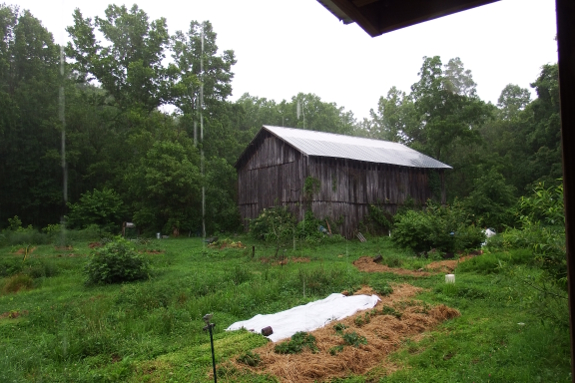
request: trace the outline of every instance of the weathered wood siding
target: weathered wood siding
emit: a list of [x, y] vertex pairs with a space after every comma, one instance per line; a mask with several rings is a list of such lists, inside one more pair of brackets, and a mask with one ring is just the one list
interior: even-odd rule
[[238, 205], [242, 219], [247, 225], [247, 220], [256, 218], [264, 208], [280, 205], [287, 206], [298, 218], [300, 214], [300, 205], [304, 181], [306, 177], [305, 157], [286, 143], [269, 134], [263, 134], [259, 138], [260, 140], [249, 157], [238, 169]]
[[[304, 211], [303, 206], [309, 203], [315, 216], [321, 219], [329, 217], [336, 222], [341, 222], [340, 226], [331, 230], [350, 238], [361, 222], [367, 217], [369, 204], [383, 204], [389, 213], [395, 214], [398, 208], [409, 198], [422, 205], [433, 195], [430, 185], [430, 172], [437, 172], [444, 201], [443, 170], [414, 168], [322, 157], [307, 157], [270, 133], [262, 132], [253, 144], [250, 153], [238, 167], [238, 202], [240, 213], [246, 225], [249, 220], [257, 217], [264, 208], [280, 205], [287, 206], [299, 220], [303, 219]], [[311, 201], [304, 201], [304, 189], [305, 179], [309, 176], [319, 180], [319, 190], [313, 194]]]
[[395, 214], [397, 210], [408, 198], [412, 198], [416, 203], [424, 204], [433, 195], [429, 182], [429, 174], [439, 170], [401, 167], [383, 164], [379, 164], [330, 158], [310, 157], [308, 171], [309, 176], [318, 179], [320, 184], [319, 191], [313, 195], [311, 205], [314, 215], [319, 218], [329, 217], [335, 221], [343, 222], [339, 228], [340, 234], [350, 238], [361, 222], [367, 217], [369, 204], [383, 203], [389, 213]]

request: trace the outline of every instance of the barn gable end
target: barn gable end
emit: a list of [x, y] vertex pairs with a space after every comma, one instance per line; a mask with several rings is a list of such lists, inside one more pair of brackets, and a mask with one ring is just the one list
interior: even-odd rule
[[304, 156], [291, 146], [265, 130], [261, 130], [240, 158], [236, 164], [238, 175], [238, 203], [241, 216], [244, 221], [256, 218], [264, 208], [280, 205], [287, 206], [294, 214], [298, 210], [304, 181], [307, 176]]

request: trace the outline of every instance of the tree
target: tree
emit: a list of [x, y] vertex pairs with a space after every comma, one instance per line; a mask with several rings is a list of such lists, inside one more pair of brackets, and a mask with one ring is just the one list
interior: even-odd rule
[[342, 107], [338, 107], [336, 103], [323, 102], [320, 97], [314, 94], [299, 93], [289, 101], [283, 100], [279, 103], [273, 101], [244, 94], [236, 103], [244, 109], [243, 120], [239, 123], [242, 130], [252, 129], [256, 132], [263, 125], [275, 125], [342, 134], [352, 134], [355, 130], [355, 120], [352, 112], [347, 111]]
[[378, 104], [377, 112], [372, 109], [370, 111], [372, 122], [368, 129], [370, 137], [396, 142], [403, 142], [405, 135], [404, 131], [409, 130], [408, 126], [414, 125], [413, 116], [413, 104], [409, 98], [407, 98], [405, 92], [398, 90], [395, 86], [389, 90], [386, 98], [380, 97]]
[[468, 210], [472, 212], [476, 218], [476, 224], [483, 227], [492, 227], [501, 230], [506, 225], [513, 224], [511, 215], [507, 213], [508, 209], [512, 207], [516, 201], [514, 190], [512, 186], [508, 185], [502, 174], [497, 171], [494, 166], [489, 169], [484, 169], [484, 171], [480, 176], [474, 180], [474, 188], [468, 197], [464, 200], [464, 204]]
[[443, 85], [446, 90], [461, 96], [472, 97], [476, 97], [476, 84], [474, 81], [470, 70], [465, 70], [461, 58], [458, 57], [450, 59], [443, 69], [444, 76]]
[[561, 162], [561, 145], [560, 147], [561, 135], [560, 130], [558, 68], [557, 64], [551, 65], [548, 64], [543, 66], [540, 74], [536, 81], [530, 85], [536, 89], [538, 98], [531, 103], [527, 108], [527, 113], [531, 113], [530, 120], [531, 129], [527, 137], [527, 144], [533, 154], [531, 164], [533, 178], [535, 182], [544, 182], [551, 183], [562, 175]]
[[[146, 13], [135, 5], [129, 10], [124, 6], [109, 5], [105, 12], [106, 18], [96, 17], [94, 21], [90, 18], [84, 18], [78, 8], [73, 12], [74, 24], [66, 29], [72, 40], [67, 44], [66, 54], [75, 61], [72, 65], [79, 75], [79, 80], [86, 82], [97, 80], [113, 99], [114, 103], [123, 111], [134, 106], [148, 112], [170, 101], [170, 76], [176, 69], [164, 67], [162, 62], [165, 58], [165, 50], [169, 45], [169, 36], [165, 19], [163, 18], [150, 22]], [[95, 28], [101, 33], [105, 40], [104, 45], [96, 39]]]
[[521, 88], [517, 85], [512, 84], [508, 84], [503, 90], [498, 100], [498, 106], [503, 120], [512, 120], [517, 118], [519, 114], [530, 102], [530, 94], [528, 89]]
[[213, 233], [220, 231], [233, 231], [238, 229], [241, 225], [241, 219], [237, 204], [237, 174], [236, 169], [223, 158], [213, 157], [208, 160], [206, 164], [206, 202], [206, 231]]
[[156, 141], [141, 160], [139, 165], [127, 176], [130, 187], [130, 195], [135, 199], [134, 206], [135, 211], [133, 219], [137, 225], [147, 230], [170, 232], [174, 229], [183, 230], [197, 230], [199, 226], [201, 202], [200, 189], [202, 182], [199, 165], [199, 153], [188, 138], [179, 136]]
[[[314, 94], [306, 94], [300, 93], [293, 97], [291, 102], [288, 107], [291, 111], [292, 116], [290, 120], [296, 123], [291, 126], [311, 130], [342, 134], [351, 134], [354, 130], [354, 126], [355, 120], [352, 112], [347, 111], [342, 107], [338, 107], [336, 103], [329, 103], [321, 101], [320, 97]], [[298, 114], [298, 103], [300, 113]]]
[[58, 113], [58, 89], [63, 80], [59, 74], [59, 59], [58, 46], [54, 44], [52, 36], [29, 11], [21, 11], [16, 7], [0, 5], [0, 26], [3, 34], [0, 49], [0, 223], [17, 214], [27, 222], [37, 225], [43, 225], [56, 220], [62, 213], [63, 200], [62, 195], [62, 175], [59, 150], [60, 146], [61, 127], [56, 117]]
[[233, 77], [232, 66], [236, 64], [234, 50], [226, 50], [219, 56], [216, 41], [217, 35], [213, 30], [212, 24], [208, 21], [201, 23], [192, 20], [188, 32], [177, 31], [171, 38], [172, 55], [178, 69], [179, 81], [175, 84], [174, 91], [175, 95], [174, 102], [184, 113], [198, 110], [200, 106], [200, 84], [203, 83], [203, 90], [204, 104], [208, 110], [215, 103], [225, 101], [232, 93], [231, 81]]
[[69, 204], [70, 209], [69, 216], [69, 221], [70, 227], [85, 228], [90, 225], [95, 224], [109, 233], [117, 232], [124, 217], [125, 213], [122, 199], [113, 189], [105, 188], [101, 190], [95, 189], [82, 194], [79, 201], [73, 204]]
[[469, 71], [464, 71], [460, 60], [451, 60], [447, 67], [448, 76], [444, 75], [440, 58], [436, 56], [432, 58], [425, 57], [420, 73], [420, 80], [412, 86], [412, 92], [410, 96], [414, 103], [414, 110], [419, 121], [405, 132], [411, 143], [417, 148], [432, 155], [439, 160], [447, 160], [455, 143], [466, 146], [479, 143], [480, 139], [476, 128], [486, 117], [484, 103], [474, 96], [474, 88]]

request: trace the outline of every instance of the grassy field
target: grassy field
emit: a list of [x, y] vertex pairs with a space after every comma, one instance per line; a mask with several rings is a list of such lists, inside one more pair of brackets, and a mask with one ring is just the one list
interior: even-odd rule
[[[266, 338], [246, 332], [224, 332], [235, 321], [247, 319], [258, 313], [272, 313], [322, 298], [334, 292], [354, 291], [365, 285], [377, 286], [383, 283], [409, 283], [426, 289], [417, 298], [431, 305], [443, 304], [461, 311], [461, 316], [446, 322], [417, 340], [406, 338], [386, 362], [397, 366], [399, 370], [389, 375], [384, 368], [375, 368], [364, 376], [352, 376], [332, 382], [570, 382], [568, 328], [542, 322], [537, 314], [538, 294], [523, 282], [527, 276], [537, 275], [538, 270], [530, 267], [530, 252], [524, 249], [509, 253], [486, 254], [461, 264], [456, 271], [456, 285], [446, 285], [442, 274], [419, 278], [388, 273], [366, 273], [358, 271], [351, 263], [361, 257], [382, 254], [389, 265], [416, 270], [431, 261], [416, 258], [392, 245], [388, 238], [368, 238], [368, 242], [336, 241], [286, 250], [281, 256], [307, 261], [281, 264], [273, 256], [275, 250], [241, 237], [246, 248], [208, 248], [198, 239], [153, 240], [135, 245], [153, 265], [152, 279], [144, 282], [104, 286], [85, 286], [83, 270], [91, 251], [87, 243], [74, 243], [71, 248], [58, 249], [53, 245], [38, 246], [31, 252], [17, 246], [0, 248], [0, 382], [210, 382], [211, 360], [209, 337], [203, 330], [202, 315], [214, 313], [216, 354], [218, 364], [265, 344]], [[217, 380], [233, 382], [276, 382], [277, 378], [260, 373], [233, 371]], [[546, 308], [565, 316], [566, 303]]]

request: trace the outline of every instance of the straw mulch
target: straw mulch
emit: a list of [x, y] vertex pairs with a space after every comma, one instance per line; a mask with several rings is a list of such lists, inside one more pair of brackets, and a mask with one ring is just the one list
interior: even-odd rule
[[410, 270], [399, 268], [392, 268], [386, 265], [381, 264], [374, 262], [372, 257], [364, 256], [353, 262], [354, 266], [361, 271], [366, 272], [378, 272], [382, 273], [384, 272], [393, 273], [399, 275], [421, 277], [432, 275], [431, 273], [423, 271], [418, 271]]
[[433, 262], [425, 266], [425, 271], [417, 271], [399, 268], [392, 268], [385, 265], [374, 262], [372, 257], [365, 256], [360, 258], [353, 263], [360, 271], [367, 272], [376, 272], [385, 273], [383, 272], [393, 273], [399, 275], [408, 276], [423, 277], [447, 272], [450, 273], [454, 271], [460, 263], [474, 257], [471, 255], [461, 257], [458, 259], [446, 260]]
[[467, 256], [463, 256], [458, 259], [448, 260], [433, 262], [424, 267], [428, 270], [443, 272], [453, 272], [460, 263], [466, 261], [474, 256], [469, 255]]
[[[394, 292], [389, 296], [383, 298], [374, 309], [364, 311], [343, 320], [332, 322], [325, 327], [312, 332], [317, 341], [319, 352], [313, 353], [306, 348], [301, 354], [282, 355], [274, 353], [274, 347], [277, 343], [270, 343], [253, 351], [261, 356], [261, 364], [256, 367], [249, 367], [234, 360], [230, 361], [237, 369], [247, 369], [257, 373], [274, 375], [283, 383], [310, 383], [345, 377], [351, 374], [365, 374], [375, 367], [382, 369], [388, 374], [400, 368], [386, 360], [387, 355], [399, 348], [403, 339], [416, 336], [446, 320], [461, 315], [458, 311], [443, 305], [432, 307], [411, 298], [422, 289], [406, 284], [393, 286]], [[337, 322], [347, 326], [343, 333], [354, 332], [366, 338], [367, 344], [356, 347], [345, 344], [342, 335], [337, 333], [333, 327]], [[393, 315], [384, 314], [383, 307], [393, 308], [400, 318]], [[334, 355], [330, 355], [330, 349], [343, 345], [343, 350]], [[374, 293], [368, 287], [355, 293]]]

